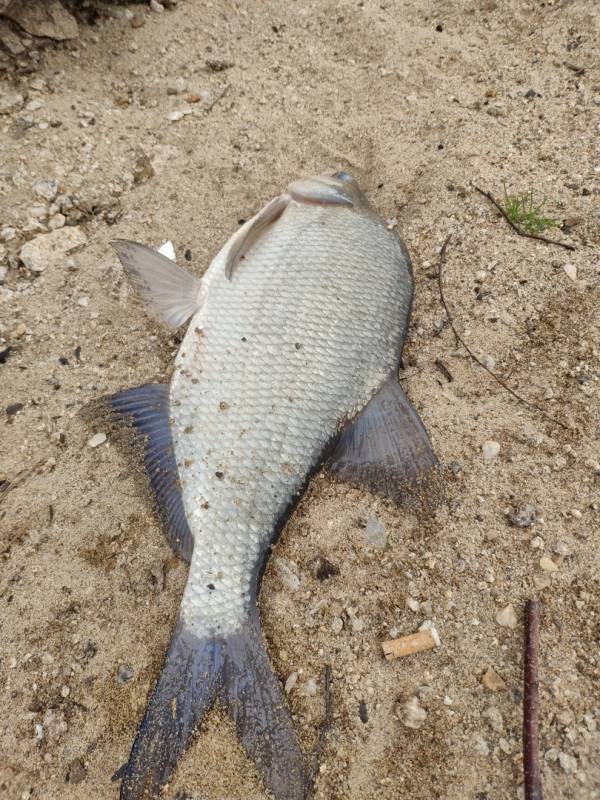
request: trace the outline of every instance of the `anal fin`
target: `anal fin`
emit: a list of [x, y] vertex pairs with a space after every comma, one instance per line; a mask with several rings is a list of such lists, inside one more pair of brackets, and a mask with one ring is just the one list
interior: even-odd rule
[[428, 500], [421, 495], [427, 491], [429, 480], [438, 462], [431, 445], [429, 437], [417, 412], [395, 378], [391, 377], [378, 391], [358, 416], [348, 424], [341, 434], [332, 456], [331, 469], [337, 478], [401, 502]]
[[175, 553], [188, 562], [192, 559], [193, 538], [186, 519], [180, 488], [178, 472], [174, 451], [169, 415], [169, 387], [165, 384], [147, 384], [112, 395], [106, 399], [111, 412], [111, 418], [125, 425], [130, 425], [141, 438], [145, 467], [167, 537]]

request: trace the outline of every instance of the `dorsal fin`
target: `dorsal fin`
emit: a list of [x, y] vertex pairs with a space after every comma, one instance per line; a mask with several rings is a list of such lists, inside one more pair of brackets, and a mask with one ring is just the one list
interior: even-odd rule
[[118, 240], [111, 242], [126, 272], [129, 279], [151, 311], [161, 320], [173, 328], [177, 328], [196, 312], [200, 305], [200, 280], [180, 267], [172, 260], [154, 249], [131, 241]]

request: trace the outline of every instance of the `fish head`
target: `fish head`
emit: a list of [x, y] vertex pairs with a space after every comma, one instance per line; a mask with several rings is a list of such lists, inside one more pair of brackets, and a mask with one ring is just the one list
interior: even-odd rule
[[338, 172], [333, 175], [320, 175], [302, 179], [292, 182], [287, 188], [287, 193], [298, 202], [319, 205], [336, 205], [370, 209], [366, 196], [362, 192], [353, 176], [346, 172]]

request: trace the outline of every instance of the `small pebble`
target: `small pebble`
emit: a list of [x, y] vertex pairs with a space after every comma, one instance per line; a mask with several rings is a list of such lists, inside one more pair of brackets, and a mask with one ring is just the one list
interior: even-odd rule
[[283, 584], [291, 591], [296, 591], [300, 588], [301, 582], [294, 569], [295, 565], [291, 562], [281, 557], [277, 557], [274, 563], [279, 577]]
[[576, 772], [578, 764], [576, 759], [571, 755], [561, 751], [558, 755], [558, 760], [561, 767], [566, 773], [570, 774]]
[[79, 784], [85, 779], [87, 771], [83, 762], [81, 759], [75, 759], [69, 766], [69, 767], [66, 779], [69, 784]]
[[539, 561], [539, 565], [543, 571], [550, 573], [558, 571], [558, 567], [556, 563], [550, 558], [544, 555]]
[[315, 696], [318, 690], [317, 681], [311, 677], [306, 682], [304, 689], [306, 695], [311, 696]]
[[25, 100], [23, 95], [19, 93], [3, 93], [0, 96], [0, 114], [7, 114], [21, 109], [24, 104]]
[[570, 263], [565, 263], [563, 267], [565, 274], [574, 282], [577, 278], [577, 268], [574, 264]]
[[68, 686], [64, 685], [61, 689], [61, 695], [63, 698], [67, 698], [70, 694], [70, 690]]
[[341, 617], [335, 617], [333, 620], [331, 625], [333, 632], [337, 634], [341, 632], [344, 626], [343, 621]]
[[155, 13], [160, 13], [164, 12], [164, 5], [156, 0], [150, 0], [150, 9]]
[[362, 723], [365, 724], [368, 722], [368, 712], [366, 704], [363, 700], [359, 704], [359, 717]]
[[56, 230], [65, 226], [66, 221], [66, 217], [61, 213], [57, 213], [50, 218], [48, 222], [48, 228], [51, 230]]
[[531, 540], [530, 545], [533, 549], [543, 549], [545, 546], [545, 542], [543, 538], [539, 536], [536, 536]]
[[367, 521], [364, 534], [364, 541], [366, 545], [374, 547], [378, 549], [385, 549], [387, 542], [387, 536], [384, 525], [375, 517], [370, 517]]
[[145, 23], [145, 17], [143, 13], [135, 13], [131, 19], [131, 24], [130, 22], [132, 28], [141, 28]]
[[513, 606], [510, 604], [496, 613], [496, 622], [500, 625], [511, 629], [515, 629], [517, 625], [517, 617]]
[[487, 354], [483, 354], [481, 357], [481, 361], [488, 370], [494, 371], [496, 364], [495, 359], [491, 355]]
[[20, 257], [27, 268], [33, 272], [40, 272], [51, 266], [62, 266], [68, 253], [86, 244], [87, 238], [84, 232], [76, 227], [70, 226], [39, 235], [24, 244], [20, 252]]
[[411, 597], [407, 597], [406, 600], [406, 605], [411, 611], [415, 612], [419, 611], [420, 605], [419, 601]]
[[504, 728], [504, 723], [503, 718], [501, 712], [497, 708], [490, 706], [482, 713], [487, 720], [493, 730], [498, 733], [502, 732]]
[[499, 455], [500, 451], [500, 445], [498, 442], [490, 440], [485, 442], [482, 446], [482, 451], [484, 460], [489, 461], [493, 460]]
[[551, 580], [549, 575], [546, 574], [542, 575], [533, 575], [533, 582], [535, 587], [539, 592], [547, 588], [551, 585]]
[[88, 440], [88, 445], [93, 448], [97, 447], [104, 443], [107, 439], [106, 433], [101, 432], [97, 433]]
[[127, 664], [119, 664], [117, 671], [117, 681], [120, 685], [124, 685], [130, 681], [133, 677], [135, 672], [134, 668]]
[[179, 76], [171, 83], [167, 87], [167, 94], [172, 95], [180, 94], [185, 91], [186, 87], [186, 80], [181, 76]]
[[509, 513], [508, 517], [511, 523], [517, 527], [526, 528], [530, 527], [536, 522], [536, 509], [532, 504], [527, 504], [513, 512]]
[[35, 194], [49, 201], [53, 201], [58, 192], [58, 181], [54, 179], [40, 179], [33, 183], [33, 190]]
[[496, 671], [490, 666], [482, 678], [482, 682], [487, 689], [491, 691], [500, 691], [506, 689], [506, 683]]
[[572, 551], [570, 547], [564, 542], [558, 542], [555, 546], [553, 552], [556, 554], [565, 558], [572, 555]]
[[285, 684], [285, 691], [288, 695], [295, 687], [297, 683], [298, 679], [298, 672], [292, 672], [288, 677]]
[[404, 705], [403, 723], [406, 727], [416, 729], [421, 728], [427, 718], [427, 712], [420, 704], [418, 696], [413, 696]]
[[176, 122], [184, 118], [187, 114], [191, 113], [191, 110], [184, 110], [182, 111], [176, 111], [170, 112], [167, 116], [168, 120], [172, 122]]

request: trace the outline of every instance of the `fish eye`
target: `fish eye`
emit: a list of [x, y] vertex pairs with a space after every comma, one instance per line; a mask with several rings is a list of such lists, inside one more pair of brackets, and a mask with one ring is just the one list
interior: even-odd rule
[[345, 171], [343, 171], [335, 173], [333, 177], [343, 182], [348, 182], [353, 181], [353, 176]]

